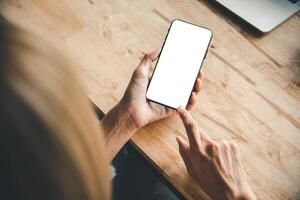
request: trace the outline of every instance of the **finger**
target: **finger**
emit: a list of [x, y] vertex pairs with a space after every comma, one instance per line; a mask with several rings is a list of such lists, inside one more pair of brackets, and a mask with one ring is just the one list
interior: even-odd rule
[[166, 107], [164, 106], [166, 114], [168, 115], [166, 116], [171, 116], [175, 114], [176, 114], [176, 110], [175, 110], [171, 108]]
[[146, 55], [143, 51], [142, 53], [140, 53], [138, 57], [140, 62], [141, 61], [142, 61], [145, 55]]
[[238, 146], [236, 142], [231, 142], [230, 145], [232, 151], [234, 156], [233, 156], [236, 162], [239, 162], [241, 160]]
[[201, 79], [199, 78], [197, 78], [194, 89], [194, 92], [196, 92], [196, 94], [199, 94], [201, 90]]
[[228, 159], [227, 163], [228, 165], [232, 170], [234, 162], [233, 159], [233, 152], [231, 146], [232, 142], [227, 141], [226, 144], [226, 151], [227, 161]]
[[231, 163], [230, 157], [230, 153], [229, 142], [225, 140], [219, 142], [220, 146], [220, 150], [222, 157], [221, 162], [222, 160], [221, 164], [223, 164], [224, 168], [228, 169], [229, 170], [231, 166], [230, 161]]
[[149, 53], [149, 55], [152, 61], [154, 61], [158, 58], [160, 51], [160, 49], [157, 49], [153, 51], [154, 52]]
[[151, 67], [152, 62], [151, 61], [150, 57], [146, 54], [144, 54], [143, 58], [142, 58], [140, 63], [136, 69], [137, 76], [138, 75], [143, 75], [147, 77], [149, 76], [149, 71]]
[[185, 154], [183, 157], [187, 157], [188, 155], [189, 150], [189, 146], [185, 140], [186, 139], [184, 139], [180, 136], [176, 136], [176, 140], [177, 140], [181, 153], [182, 151], [184, 155]]
[[202, 70], [201, 69], [199, 75], [198, 73], [198, 78], [201, 80], [205, 79], [204, 78], [204, 74]]
[[196, 103], [197, 101], [197, 96], [195, 92], [192, 92], [192, 94], [190, 98], [189, 103], [187, 107], [187, 110], [190, 111]]
[[235, 173], [236, 177], [244, 177], [245, 175], [242, 164], [241, 163], [241, 159], [238, 146], [237, 143], [233, 142], [231, 143], [232, 155], [231, 153], [232, 157], [233, 164], [232, 167], [233, 165], [233, 170]]
[[152, 52], [147, 54], [149, 57], [151, 63], [149, 68], [148, 69], [148, 78], [150, 79], [152, 75], [154, 68], [154, 66], [152, 62], [154, 62], [157, 58], [159, 54], [159, 49], [157, 49]]
[[182, 121], [184, 125], [188, 136], [189, 142], [191, 149], [195, 149], [200, 147], [201, 141], [200, 136], [198, 131], [198, 127], [196, 123], [188, 111], [184, 109], [180, 108], [179, 107], [178, 112]]
[[188, 172], [191, 166], [191, 162], [189, 152], [189, 147], [185, 140], [180, 136], [176, 136], [176, 140], [179, 146], [179, 151], [182, 158], [186, 166], [187, 170]]

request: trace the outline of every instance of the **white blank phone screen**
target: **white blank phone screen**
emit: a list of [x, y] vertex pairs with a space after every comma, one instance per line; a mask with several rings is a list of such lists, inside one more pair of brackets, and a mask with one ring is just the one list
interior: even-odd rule
[[153, 75], [148, 88], [146, 95], [148, 99], [175, 109], [179, 108], [181, 106], [186, 108], [198, 74], [212, 35], [210, 30], [178, 20], [174, 20], [172, 24], [162, 50]]

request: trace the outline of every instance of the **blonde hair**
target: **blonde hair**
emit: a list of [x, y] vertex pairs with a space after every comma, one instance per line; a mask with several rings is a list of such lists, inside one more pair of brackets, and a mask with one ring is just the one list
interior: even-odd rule
[[46, 43], [34, 36], [8, 24], [0, 23], [0, 122], [0, 155], [1, 162], [0, 171], [1, 177], [6, 177], [0, 180], [2, 189], [8, 197], [18, 197], [22, 195], [22, 199], [99, 199], [108, 200], [110, 196], [110, 182], [108, 172], [108, 163], [105, 152], [103, 139], [99, 132], [95, 115], [91, 109], [87, 97], [83, 94], [82, 89], [68, 61], [56, 51], [50, 48]]

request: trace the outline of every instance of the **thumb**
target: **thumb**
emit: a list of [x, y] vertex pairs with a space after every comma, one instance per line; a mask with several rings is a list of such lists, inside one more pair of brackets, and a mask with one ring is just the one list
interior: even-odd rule
[[136, 72], [138, 72], [138, 74], [148, 77], [149, 77], [149, 72], [151, 68], [152, 64], [151, 57], [147, 54], [145, 54], [142, 58], [140, 63], [136, 69]]
[[180, 136], [176, 136], [176, 139], [179, 146], [179, 151], [182, 158], [186, 166], [188, 172], [191, 166], [191, 162], [190, 158], [189, 147], [186, 141]]
[[152, 61], [155, 61], [158, 57], [160, 53], [160, 51], [161, 50], [157, 49], [155, 50], [150, 53], [149, 54], [150, 57]]

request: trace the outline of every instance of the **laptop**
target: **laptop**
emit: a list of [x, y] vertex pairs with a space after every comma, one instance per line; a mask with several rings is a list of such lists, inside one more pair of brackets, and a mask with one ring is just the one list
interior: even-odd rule
[[269, 32], [280, 24], [299, 11], [300, 7], [300, 0], [214, 0], [219, 3], [237, 15], [262, 32]]

